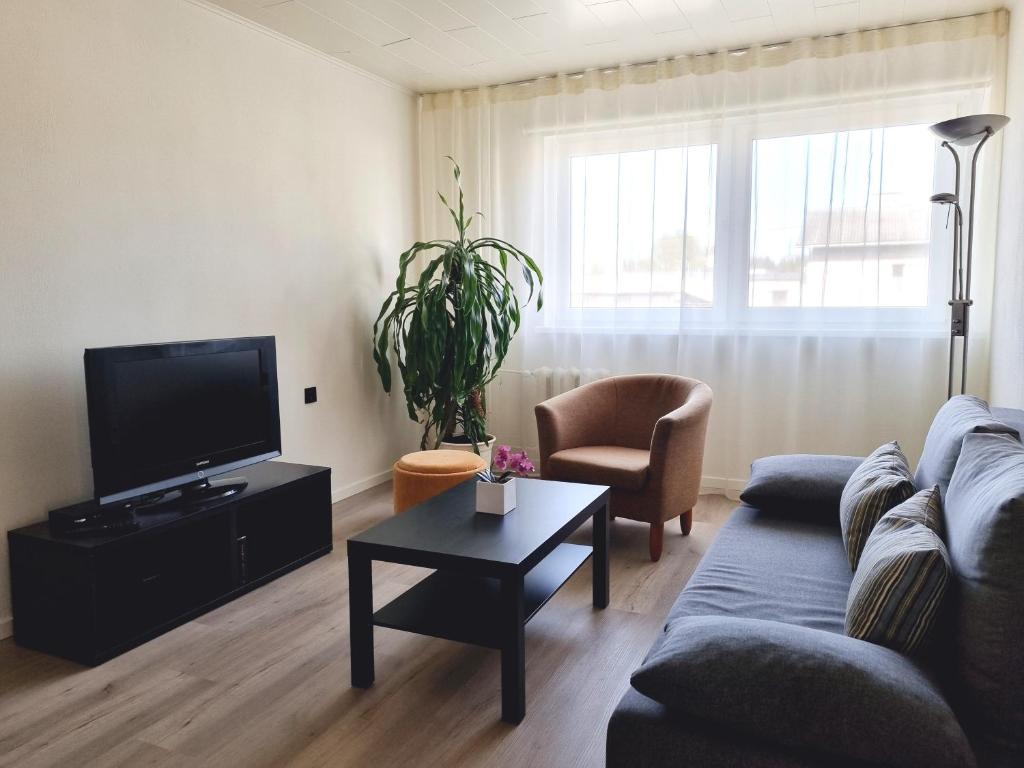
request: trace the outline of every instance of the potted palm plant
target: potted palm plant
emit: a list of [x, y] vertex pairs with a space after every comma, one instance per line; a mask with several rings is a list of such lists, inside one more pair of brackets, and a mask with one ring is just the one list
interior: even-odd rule
[[[468, 232], [475, 216], [466, 217], [459, 165], [451, 158], [458, 195], [457, 206], [452, 206], [439, 191], [438, 196], [453, 218], [456, 231], [455, 239], [418, 242], [401, 255], [395, 289], [385, 300], [373, 328], [374, 343], [373, 356], [385, 392], [392, 392], [391, 352], [395, 357], [401, 377], [409, 417], [423, 426], [421, 449], [449, 444], [467, 446], [488, 460], [493, 437], [487, 434], [485, 387], [494, 379], [521, 324], [522, 306], [508, 270], [518, 267], [529, 292], [525, 305], [529, 305], [535, 294], [538, 311], [542, 305], [542, 275], [536, 263], [525, 252], [496, 237], [469, 238]], [[412, 274], [422, 260], [427, 259], [416, 277]]]

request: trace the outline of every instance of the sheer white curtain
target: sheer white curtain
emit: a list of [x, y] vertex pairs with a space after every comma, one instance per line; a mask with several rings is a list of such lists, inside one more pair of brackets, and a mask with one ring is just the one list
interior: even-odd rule
[[[605, 373], [671, 372], [705, 380], [716, 392], [704, 469], [707, 487], [736, 491], [757, 456], [786, 452], [866, 453], [885, 440], [899, 439], [911, 454], [918, 452], [931, 417], [944, 398], [948, 340], [949, 237], [943, 211], [928, 204], [930, 193], [952, 189], [952, 166], [926, 125], [959, 114], [1002, 109], [1007, 13], [1000, 11], [982, 15], [540, 79], [523, 83], [423, 96], [420, 109], [421, 193], [424, 237], [448, 236], [451, 229], [435, 193], [452, 191], [448, 154], [460, 161], [468, 205], [486, 215], [474, 225], [515, 243], [535, 257], [545, 273], [545, 305], [541, 313], [530, 311], [503, 373], [490, 392], [491, 427], [500, 440], [535, 448], [534, 404], [548, 394]], [[992, 141], [979, 176], [980, 193], [970, 389], [985, 396], [993, 220], [1000, 145]]]

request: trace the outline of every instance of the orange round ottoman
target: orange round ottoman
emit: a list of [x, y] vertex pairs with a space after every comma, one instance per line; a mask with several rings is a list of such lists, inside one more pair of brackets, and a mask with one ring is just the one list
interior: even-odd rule
[[462, 482], [473, 477], [478, 472], [486, 468], [485, 460], [473, 452], [453, 450], [429, 450], [406, 454], [393, 465], [394, 511], [397, 514]]

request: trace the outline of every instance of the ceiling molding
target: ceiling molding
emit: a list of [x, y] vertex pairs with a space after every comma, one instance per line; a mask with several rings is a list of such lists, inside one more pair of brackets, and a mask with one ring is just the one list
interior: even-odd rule
[[340, 63], [357, 72], [413, 93], [430, 93], [514, 83], [563, 74], [773, 44], [783, 41], [831, 36], [985, 12], [1012, 5], [1020, 7], [1024, 0], [188, 0]]
[[370, 71], [286, 35], [271, 28], [253, 21], [209, 0], [183, 0], [183, 1], [251, 29], [275, 40], [314, 56], [334, 66], [361, 76], [410, 96], [419, 94], [416, 90]]

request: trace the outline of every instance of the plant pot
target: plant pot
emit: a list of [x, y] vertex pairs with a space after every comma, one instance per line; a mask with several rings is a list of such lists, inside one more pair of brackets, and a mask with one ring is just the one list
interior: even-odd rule
[[511, 478], [502, 483], [478, 481], [476, 491], [476, 508], [478, 512], [490, 514], [504, 515], [516, 507], [516, 495], [515, 478]]
[[[491, 451], [497, 439], [492, 435], [488, 435], [486, 443], [477, 443], [477, 451], [481, 457], [485, 462], [487, 467], [491, 467]], [[463, 437], [461, 441], [457, 440], [452, 442], [446, 441], [441, 441], [440, 449], [465, 451], [470, 452], [474, 451], [473, 445]]]

